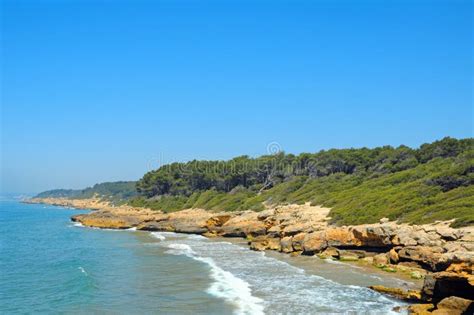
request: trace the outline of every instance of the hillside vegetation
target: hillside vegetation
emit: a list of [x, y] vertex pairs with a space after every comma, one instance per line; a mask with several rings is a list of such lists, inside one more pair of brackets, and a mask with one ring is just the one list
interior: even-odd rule
[[253, 158], [241, 156], [228, 161], [195, 161], [168, 164], [146, 174], [137, 182], [118, 182], [97, 184], [83, 190], [54, 190], [41, 193], [38, 197], [90, 198], [96, 196], [111, 201], [116, 204], [127, 202], [132, 205], [170, 212], [188, 208], [200, 208], [216, 211], [264, 210], [266, 206], [289, 203], [321, 205], [332, 208], [330, 215], [333, 223], [344, 225], [376, 222], [383, 217], [410, 223], [426, 223], [438, 220], [456, 219], [453, 226], [474, 225], [474, 138], [457, 140], [450, 137], [413, 149], [406, 146], [351, 149], [333, 149], [312, 154], [308, 153], [297, 155], [281, 153]]
[[136, 183], [135, 181], [121, 181], [117, 182], [107, 182], [98, 184], [81, 190], [61, 189], [51, 190], [43, 192], [34, 197], [38, 198], [60, 198], [83, 199], [96, 197], [114, 202], [115, 203], [119, 203], [137, 196]]
[[312, 154], [307, 153], [296, 155], [282, 153], [254, 158], [243, 156], [227, 161], [195, 161], [169, 164], [146, 174], [136, 184], [139, 195], [128, 202], [135, 206], [144, 206], [167, 212], [194, 207], [218, 211], [253, 210], [260, 211], [267, 205], [285, 203], [309, 203], [331, 207], [332, 223], [343, 224], [373, 223], [384, 217], [410, 223], [425, 223], [439, 220], [456, 219], [454, 226], [474, 224], [474, 139], [461, 139], [446, 138], [414, 149], [404, 146], [395, 148], [388, 146], [371, 149], [333, 149]]

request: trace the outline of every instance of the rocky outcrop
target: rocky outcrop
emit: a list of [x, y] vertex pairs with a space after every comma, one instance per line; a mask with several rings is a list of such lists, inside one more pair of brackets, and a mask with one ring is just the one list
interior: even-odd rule
[[468, 299], [472, 299], [474, 296], [474, 275], [469, 275], [451, 272], [441, 272], [437, 273], [429, 274], [425, 277], [422, 293], [424, 299], [428, 301], [432, 301], [436, 303], [447, 297], [455, 296]]
[[249, 236], [254, 237], [258, 236], [265, 235], [267, 230], [267, 226], [264, 221], [258, 219], [259, 213], [248, 211], [234, 216], [227, 221], [221, 226], [215, 228], [215, 233], [222, 236], [227, 237], [245, 237]]
[[425, 303], [423, 304], [414, 304], [409, 306], [408, 309], [408, 314], [415, 315], [427, 315], [432, 314], [432, 309], [433, 311], [435, 307], [433, 304], [429, 304]]
[[455, 315], [474, 314], [474, 302], [469, 299], [460, 298], [455, 296], [451, 296], [440, 301], [436, 306], [436, 310], [433, 311], [432, 314], [444, 315], [446, 314]]
[[408, 313], [414, 315], [469, 315], [474, 314], [474, 303], [472, 300], [461, 298], [455, 296], [451, 296], [440, 301], [437, 305], [431, 304], [416, 304], [408, 306]]
[[76, 200], [48, 198], [34, 201], [73, 207], [97, 209], [89, 214], [75, 216], [73, 219], [87, 226], [106, 228], [123, 228], [136, 227], [140, 230], [165, 231], [200, 234], [208, 236], [239, 237], [248, 238], [251, 249], [258, 250], [276, 250], [287, 253], [310, 255], [318, 254], [322, 258], [349, 260], [363, 259], [386, 271], [393, 271], [409, 269], [413, 273], [422, 268], [431, 272], [447, 271], [468, 274], [473, 274], [474, 256], [474, 228], [454, 229], [443, 222], [421, 226], [412, 226], [391, 222], [384, 218], [377, 224], [338, 227], [328, 225], [328, 217], [329, 209], [310, 205], [291, 205], [279, 206], [259, 212], [248, 211], [229, 213], [217, 213], [194, 208], [166, 214], [150, 210], [126, 206], [114, 207], [98, 199]]
[[462, 304], [457, 299], [440, 302], [453, 296], [462, 299], [470, 299], [474, 294], [473, 286], [474, 262], [474, 227], [455, 229], [449, 227], [449, 222], [438, 222], [434, 224], [419, 226], [413, 226], [391, 222], [384, 218], [380, 223], [338, 227], [328, 225], [329, 209], [310, 205], [291, 205], [279, 206], [260, 212], [247, 211], [230, 213], [191, 209], [170, 213], [163, 213], [145, 209], [126, 206], [115, 207], [97, 199], [85, 200], [50, 199], [34, 201], [80, 208], [97, 209], [87, 214], [76, 215], [71, 219], [84, 225], [94, 227], [123, 229], [135, 227], [139, 230], [160, 231], [200, 234], [207, 236], [240, 237], [246, 238], [252, 251], [274, 250], [292, 254], [316, 255], [325, 259], [338, 259], [342, 261], [360, 261], [371, 264], [388, 272], [403, 272], [415, 279], [425, 278], [421, 294], [402, 290], [376, 287], [372, 289], [401, 298], [412, 300], [421, 300], [431, 303], [424, 306], [415, 307], [420, 314], [446, 309]]
[[[212, 217], [212, 213], [201, 209], [190, 209], [169, 214], [156, 216], [151, 220], [138, 225], [137, 230], [170, 231], [179, 233], [198, 234], [203, 234], [209, 231], [207, 224]], [[214, 224], [219, 220], [217, 218], [214, 222]]]
[[396, 298], [402, 300], [412, 302], [418, 302], [422, 301], [421, 296], [421, 292], [416, 290], [405, 290], [397, 288], [390, 288], [379, 285], [375, 285], [377, 286], [369, 286], [369, 288], [380, 293], [382, 293]]

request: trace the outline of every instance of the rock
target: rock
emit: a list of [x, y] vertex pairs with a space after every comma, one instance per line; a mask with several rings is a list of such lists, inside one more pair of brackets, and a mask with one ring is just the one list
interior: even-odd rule
[[458, 239], [460, 235], [458, 235], [456, 230], [452, 228], [446, 227], [439, 227], [435, 229], [436, 233], [440, 235], [442, 239], [444, 239], [450, 241], [454, 241]]
[[83, 214], [74, 216], [70, 219], [75, 222], [79, 222], [85, 226], [100, 228], [117, 229], [128, 229], [136, 226], [141, 223], [142, 220], [138, 217], [117, 215], [111, 213], [107, 211], [97, 211], [87, 214]]
[[220, 235], [228, 237], [243, 237], [250, 236], [254, 237], [259, 236], [266, 234], [266, 227], [264, 222], [258, 220], [258, 213], [252, 212], [245, 212], [240, 215], [234, 217], [230, 219], [217, 230]]
[[268, 238], [268, 243], [267, 248], [270, 250], [280, 251], [281, 247], [280, 246], [280, 239], [278, 238]]
[[280, 240], [275, 238], [269, 238], [266, 236], [260, 236], [250, 241], [250, 249], [258, 251], [269, 250], [280, 250], [281, 248], [280, 244]]
[[399, 260], [399, 257], [397, 252], [393, 247], [389, 252], [389, 257], [390, 263], [395, 264], [397, 264]]
[[305, 224], [291, 224], [293, 225], [285, 226], [282, 230], [282, 235], [287, 236], [292, 236], [301, 233], [305, 232], [308, 230], [308, 226]]
[[203, 234], [207, 232], [209, 230], [205, 227], [197, 224], [192, 224], [176, 222], [174, 224], [174, 231], [177, 233], [196, 234]]
[[279, 226], [275, 225], [271, 227], [267, 230], [267, 235], [268, 235], [272, 237], [280, 237], [281, 233], [281, 228]]
[[273, 209], [268, 209], [270, 210], [265, 210], [258, 213], [257, 219], [261, 221], [262, 221], [274, 215], [275, 214], [275, 210]]
[[272, 218], [280, 227], [282, 236], [293, 236], [300, 233], [308, 233], [325, 229], [327, 226], [327, 216], [330, 210], [330, 209], [317, 206], [312, 206], [308, 203], [303, 205], [290, 205], [278, 206], [275, 210], [275, 214]]
[[303, 249], [303, 244], [306, 234], [307, 233], [300, 233], [292, 237], [292, 246], [295, 251], [302, 251]]
[[366, 257], [362, 258], [363, 261], [371, 265], [373, 264], [373, 257]]
[[340, 251], [336, 248], [332, 247], [328, 247], [321, 253], [317, 256], [323, 259], [332, 258], [336, 258], [336, 259], [340, 258]]
[[364, 225], [362, 226], [356, 226], [352, 228], [353, 240], [352, 242], [354, 245], [368, 247], [381, 248], [390, 247], [392, 243], [391, 240], [392, 227], [390, 225], [378, 226], [379, 225], [372, 226], [368, 226]]
[[382, 218], [378, 221], [382, 224], [387, 223], [390, 221], [389, 218], [383, 217], [385, 218]]
[[158, 222], [158, 225], [163, 224], [167, 226], [166, 230], [170, 230], [178, 233], [199, 234], [205, 234], [208, 230], [207, 224], [213, 215], [211, 212], [201, 209], [189, 209], [171, 213], [167, 216], [164, 216], [160, 222]]
[[441, 256], [442, 248], [422, 246], [409, 246], [403, 248], [398, 252], [399, 260], [402, 261], [413, 261], [417, 263], [426, 269], [433, 271], [445, 270], [447, 266], [446, 262], [440, 261]]
[[288, 237], [283, 237], [280, 241], [280, 250], [285, 253], [289, 253], [294, 251], [292, 244], [292, 237], [290, 236], [286, 236]]
[[449, 272], [439, 272], [426, 275], [425, 278], [422, 290], [423, 297], [425, 300], [432, 301], [436, 303], [447, 297], [455, 296], [467, 299], [471, 299], [474, 295], [474, 275], [466, 275]]
[[369, 286], [369, 288], [380, 293], [384, 294], [389, 295], [398, 299], [413, 302], [421, 301], [421, 295], [420, 291], [414, 290], [405, 290], [398, 288], [391, 288], [379, 285], [374, 285], [376, 286]]
[[461, 298], [455, 296], [451, 296], [444, 299], [439, 302], [436, 306], [436, 310], [433, 311], [432, 314], [443, 315], [447, 314], [451, 315], [474, 314], [474, 303], [472, 300]]
[[137, 226], [137, 230], [150, 231], [163, 231], [174, 232], [174, 227], [170, 225], [168, 221], [152, 221], [148, 222], [145, 222]]
[[462, 262], [460, 263], [453, 263], [445, 270], [448, 272], [452, 272], [469, 275], [470, 274], [474, 274], [474, 266], [472, 263], [468, 262]]
[[220, 227], [224, 224], [231, 218], [232, 218], [232, 215], [226, 214], [222, 215], [217, 215], [213, 216], [206, 221], [206, 224], [205, 224], [208, 229], [211, 230], [215, 229], [216, 227]]
[[306, 254], [312, 254], [319, 253], [323, 250], [328, 247], [328, 244], [325, 237], [325, 233], [323, 232], [313, 232], [305, 235], [305, 237], [303, 241], [303, 253]]
[[389, 259], [387, 254], [380, 254], [373, 256], [373, 264], [377, 267], [383, 267], [389, 264]]
[[474, 264], [474, 252], [468, 252], [463, 251], [459, 252], [455, 252], [443, 253], [439, 259], [438, 263], [443, 266], [447, 266], [446, 270], [450, 268], [450, 270], [448, 271], [461, 272], [473, 274]]
[[356, 239], [355, 239], [353, 234], [349, 229], [341, 228], [328, 228], [325, 232], [324, 236], [326, 240], [328, 246], [336, 247], [341, 246], [359, 246], [362, 244]]
[[433, 314], [430, 312], [434, 309], [434, 305], [432, 304], [413, 304], [408, 307], [408, 314], [417, 315], [428, 315]]

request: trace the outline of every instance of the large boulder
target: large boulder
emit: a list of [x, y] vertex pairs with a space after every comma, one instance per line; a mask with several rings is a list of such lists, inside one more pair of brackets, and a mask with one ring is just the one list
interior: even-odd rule
[[174, 226], [172, 226], [167, 220], [163, 220], [161, 221], [150, 221], [144, 222], [140, 224], [137, 226], [137, 230], [150, 231], [166, 231], [173, 232], [175, 231]]
[[373, 257], [373, 265], [377, 266], [378, 267], [384, 267], [390, 264], [390, 260], [388, 255], [384, 253], [380, 254], [378, 254], [374, 256]]
[[292, 237], [290, 236], [286, 236], [288, 237], [283, 237], [280, 241], [280, 250], [285, 253], [290, 253], [294, 251], [292, 244]]
[[357, 241], [354, 242], [360, 246], [369, 247], [387, 247], [391, 246], [391, 237], [392, 229], [388, 224], [384, 226], [357, 226], [352, 229], [353, 236]]
[[408, 314], [413, 315], [431, 315], [432, 313], [431, 311], [436, 307], [432, 304], [413, 304], [408, 307]]
[[202, 234], [208, 232], [207, 223], [213, 214], [207, 211], [200, 209], [190, 209], [171, 213], [167, 215], [162, 215], [156, 218], [152, 221], [143, 222], [137, 229], [143, 230], [166, 231], [171, 231], [179, 233]]
[[436, 306], [436, 310], [433, 311], [432, 314], [441, 315], [453, 315], [474, 314], [474, 303], [471, 299], [466, 299], [454, 296], [451, 296], [440, 301]]
[[411, 261], [415, 262], [424, 268], [432, 271], [436, 271], [445, 270], [449, 264], [442, 260], [441, 260], [443, 249], [439, 247], [417, 246], [408, 246], [402, 248], [398, 253], [399, 261], [406, 261], [410, 262]]
[[332, 247], [328, 247], [321, 253], [318, 256], [323, 259], [332, 258], [339, 259], [341, 255], [341, 251], [336, 248]]
[[275, 238], [270, 238], [266, 236], [260, 236], [253, 239], [250, 242], [250, 249], [258, 251], [269, 250], [275, 250], [279, 251], [281, 249], [280, 240]]
[[295, 251], [303, 251], [303, 246], [304, 240], [306, 236], [306, 233], [299, 233], [292, 237], [292, 246]]
[[328, 247], [328, 241], [327, 243], [325, 232], [314, 232], [306, 234], [304, 239], [303, 242], [303, 253], [306, 254], [312, 254], [319, 253], [323, 250]]
[[259, 213], [249, 211], [241, 214], [230, 219], [224, 224], [219, 228], [216, 229], [220, 235], [227, 237], [244, 237], [248, 236], [255, 237], [260, 236], [266, 234], [267, 229], [265, 223], [259, 220], [258, 217]]
[[439, 263], [446, 267], [446, 271], [450, 271], [457, 272], [461, 273], [474, 274], [474, 252], [461, 251], [459, 252], [453, 252], [443, 253], [439, 259]]
[[444, 226], [442, 227], [437, 227], [435, 231], [436, 231], [437, 234], [441, 236], [442, 239], [449, 241], [454, 241], [462, 237], [462, 233], [461, 231], [448, 227]]
[[420, 302], [421, 300], [421, 295], [420, 291], [416, 290], [405, 290], [398, 288], [393, 288], [387, 287], [380, 285], [376, 285], [374, 286], [369, 286], [369, 288], [380, 293], [384, 294], [389, 295], [398, 299], [399, 299], [412, 302]]
[[437, 273], [429, 274], [425, 276], [422, 292], [423, 297], [425, 300], [432, 301], [436, 303], [447, 297], [455, 296], [471, 300], [474, 295], [474, 275], [467, 275], [450, 272], [439, 272]]
[[356, 246], [360, 245], [358, 240], [354, 238], [353, 234], [349, 229], [345, 228], [328, 228], [325, 232], [325, 238], [328, 246], [336, 247], [341, 246]]
[[72, 221], [82, 223], [84, 226], [100, 228], [117, 229], [128, 229], [136, 226], [142, 222], [142, 219], [138, 217], [132, 216], [117, 215], [107, 211], [96, 211], [88, 214], [84, 214], [73, 216], [71, 219]]
[[220, 214], [218, 215], [214, 215], [207, 220], [205, 225], [208, 229], [208, 230], [212, 231], [216, 229], [218, 227], [220, 227], [233, 217], [233, 215], [229, 214]]

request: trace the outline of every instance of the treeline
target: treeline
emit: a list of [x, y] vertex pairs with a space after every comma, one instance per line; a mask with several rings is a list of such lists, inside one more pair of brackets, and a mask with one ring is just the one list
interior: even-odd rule
[[[306, 176], [312, 179], [320, 178], [338, 173], [368, 177], [397, 172], [413, 168], [438, 157], [443, 158], [454, 157], [474, 146], [474, 139], [457, 140], [452, 138], [445, 138], [430, 144], [424, 144], [418, 149], [412, 149], [406, 146], [393, 147], [387, 146], [370, 149], [366, 148], [356, 149], [333, 149], [312, 154], [306, 153], [295, 155], [282, 153], [254, 158], [243, 156], [227, 161], [199, 161], [195, 160], [187, 163], [175, 163], [163, 166], [157, 170], [149, 172], [137, 182], [137, 190], [143, 197], [150, 198], [162, 195], [189, 196], [198, 191], [215, 190], [219, 192], [229, 192], [238, 186], [261, 192], [298, 176]], [[446, 190], [470, 184], [472, 179], [468, 175], [473, 169], [467, 169], [464, 173], [454, 177], [437, 178], [433, 179], [432, 184], [441, 186]]]
[[474, 225], [474, 139], [461, 139], [445, 138], [415, 149], [404, 146], [395, 148], [388, 146], [371, 149], [334, 149], [313, 154], [304, 153], [297, 156], [283, 153], [255, 158], [244, 156], [227, 161], [195, 161], [167, 165], [146, 174], [136, 185], [140, 196], [129, 200], [130, 204], [168, 212], [189, 208], [202, 208], [215, 211], [262, 210], [266, 205], [288, 203], [323, 205], [331, 208], [332, 223], [343, 224], [373, 223], [383, 217], [410, 223], [425, 223], [441, 220], [457, 219], [452, 226]]
[[448, 137], [413, 149], [406, 146], [351, 149], [333, 149], [312, 154], [308, 153], [297, 155], [281, 153], [253, 158], [241, 156], [228, 161], [193, 161], [185, 163], [173, 163], [147, 173], [137, 182], [119, 182], [98, 184], [83, 190], [57, 190], [41, 193], [37, 197], [90, 198], [96, 196], [117, 203], [126, 202], [134, 206], [146, 207], [167, 212], [190, 208], [201, 208], [214, 211], [262, 210], [269, 205], [289, 203], [321, 205], [331, 207], [332, 222], [338, 224], [372, 223], [383, 217], [410, 223], [425, 223], [441, 220], [456, 219], [453, 226], [474, 225], [474, 138], [457, 140]]
[[118, 202], [130, 199], [137, 196], [138, 194], [135, 181], [121, 181], [117, 182], [108, 182], [96, 184], [93, 186], [81, 190], [63, 189], [58, 189], [43, 192], [34, 197], [39, 198], [62, 198], [83, 199], [97, 197]]

